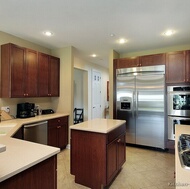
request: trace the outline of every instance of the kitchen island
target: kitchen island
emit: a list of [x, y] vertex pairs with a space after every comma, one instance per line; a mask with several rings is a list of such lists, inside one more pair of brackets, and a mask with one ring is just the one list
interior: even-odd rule
[[[0, 188], [5, 189], [35, 189], [39, 189], [43, 188], [50, 189], [57, 189], [57, 155], [60, 151], [60, 148], [35, 143], [14, 138], [12, 138], [19, 129], [25, 124], [32, 123], [40, 121], [49, 120], [53, 120], [60, 117], [68, 116], [68, 114], [57, 113], [49, 115], [43, 115], [25, 119], [15, 119], [7, 121], [0, 122], [0, 144], [4, 145], [6, 146], [6, 150], [0, 154]], [[4, 129], [8, 129], [5, 133], [1, 132], [6, 130]]]
[[104, 119], [95, 119], [87, 121], [71, 126], [70, 125], [71, 133], [71, 174], [75, 175], [75, 182], [82, 185], [95, 189], [105, 188], [108, 187], [113, 180], [119, 172], [126, 159], [125, 135], [126, 131], [126, 123], [124, 120]]

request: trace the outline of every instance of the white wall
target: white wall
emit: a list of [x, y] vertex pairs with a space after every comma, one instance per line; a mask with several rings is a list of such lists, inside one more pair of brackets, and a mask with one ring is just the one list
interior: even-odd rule
[[83, 101], [83, 72], [85, 71], [78, 69], [74, 69], [74, 108], [84, 108]]

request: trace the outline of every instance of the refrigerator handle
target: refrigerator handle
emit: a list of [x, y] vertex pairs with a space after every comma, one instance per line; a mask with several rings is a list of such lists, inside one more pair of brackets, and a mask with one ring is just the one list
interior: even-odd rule
[[134, 102], [135, 94], [135, 92], [133, 92], [132, 97], [132, 117], [134, 118], [135, 117], [134, 112], [135, 112], [134, 107], [135, 100]]
[[138, 119], [138, 100], [139, 92], [137, 90], [136, 101], [136, 116]]

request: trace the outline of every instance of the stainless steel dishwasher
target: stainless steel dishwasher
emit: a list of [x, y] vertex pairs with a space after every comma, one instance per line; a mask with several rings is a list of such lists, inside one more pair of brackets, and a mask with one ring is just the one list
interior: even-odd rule
[[47, 137], [48, 133], [47, 126], [47, 121], [42, 121], [44, 122], [38, 122], [30, 124], [28, 124], [24, 125], [24, 140], [30, 141], [33, 142], [47, 145]]

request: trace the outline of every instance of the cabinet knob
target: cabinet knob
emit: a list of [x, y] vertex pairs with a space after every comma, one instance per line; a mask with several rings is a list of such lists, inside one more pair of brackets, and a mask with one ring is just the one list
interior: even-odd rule
[[121, 142], [121, 139], [118, 139], [117, 141], [118, 143]]

